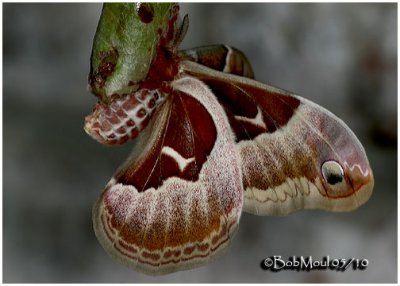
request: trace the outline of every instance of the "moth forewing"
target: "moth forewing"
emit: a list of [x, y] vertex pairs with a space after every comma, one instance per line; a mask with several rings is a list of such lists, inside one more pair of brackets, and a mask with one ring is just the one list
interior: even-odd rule
[[[333, 211], [346, 211], [353, 210], [367, 201], [371, 195], [374, 183], [373, 175], [364, 148], [353, 132], [349, 129], [345, 123], [329, 111], [314, 103], [291, 93], [247, 78], [216, 71], [190, 61], [185, 61], [180, 64], [181, 74], [189, 74], [202, 80], [212, 89], [224, 108], [236, 137], [236, 147], [242, 163], [243, 181], [245, 192], [244, 210], [259, 215], [285, 215], [297, 210], [318, 208]], [[332, 183], [324, 177], [322, 167], [326, 161], [336, 161], [345, 171], [340, 185], [336, 182]]]

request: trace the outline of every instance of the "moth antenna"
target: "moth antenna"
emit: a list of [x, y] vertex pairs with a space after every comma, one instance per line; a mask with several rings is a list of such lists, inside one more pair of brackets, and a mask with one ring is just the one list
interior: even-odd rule
[[189, 21], [188, 14], [186, 14], [183, 19], [182, 22], [181, 26], [175, 37], [174, 49], [175, 48], [177, 49], [182, 42], [187, 32], [189, 25]]

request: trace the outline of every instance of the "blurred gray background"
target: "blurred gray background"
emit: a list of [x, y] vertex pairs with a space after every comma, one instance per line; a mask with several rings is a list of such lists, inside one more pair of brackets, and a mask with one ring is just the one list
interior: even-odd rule
[[[129, 153], [131, 145], [107, 148], [89, 138], [82, 129], [84, 116], [90, 113], [96, 100], [87, 90], [87, 78], [92, 41], [101, 9], [101, 4], [8, 4], [3, 4], [3, 144], [3, 276], [4, 282], [357, 282], [395, 282], [397, 278], [397, 28], [397, 4], [181, 4], [181, 11], [190, 15], [190, 27], [182, 48], [221, 43], [232, 45], [242, 50], [253, 65], [257, 80], [297, 93], [329, 109], [343, 119], [355, 132], [364, 145], [375, 173], [376, 186], [369, 202], [352, 213], [330, 213], [319, 211], [301, 211], [285, 217], [258, 217], [243, 213], [239, 231], [227, 253], [207, 266], [159, 277], [150, 277], [126, 268], [109, 258], [96, 239], [92, 229], [91, 214], [92, 205], [116, 169]], [[272, 255], [281, 255], [285, 258], [294, 255], [312, 256], [316, 260], [328, 255], [332, 258], [366, 258], [370, 262], [365, 271], [282, 271], [277, 273], [261, 270], [260, 260]]]

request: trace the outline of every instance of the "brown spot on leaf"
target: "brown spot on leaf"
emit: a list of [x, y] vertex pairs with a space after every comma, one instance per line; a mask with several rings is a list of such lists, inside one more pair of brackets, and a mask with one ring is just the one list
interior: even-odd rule
[[96, 70], [92, 70], [89, 76], [89, 83], [95, 91], [96, 89], [97, 88], [103, 88], [108, 77], [114, 72], [117, 62], [119, 55], [118, 56], [118, 51], [115, 47], [110, 50], [105, 52], [100, 53], [100, 62]]
[[154, 13], [154, 9], [152, 4], [150, 3], [139, 3], [137, 9], [137, 13], [141, 21], [142, 22], [147, 24], [152, 22], [153, 21]]

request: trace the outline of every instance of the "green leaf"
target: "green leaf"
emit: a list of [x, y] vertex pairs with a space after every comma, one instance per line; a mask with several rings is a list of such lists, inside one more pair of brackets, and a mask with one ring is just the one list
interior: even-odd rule
[[161, 35], [167, 31], [172, 16], [173, 16], [175, 4], [167, 3], [144, 3], [140, 4], [132, 3], [106, 3], [104, 5], [94, 40], [91, 58], [91, 68], [89, 79], [91, 90], [95, 95], [99, 96], [101, 101], [106, 102], [110, 102], [111, 96], [118, 97], [124, 93], [128, 93], [138, 88], [138, 83], [146, 78], [151, 63], [155, 56], [157, 46]]

